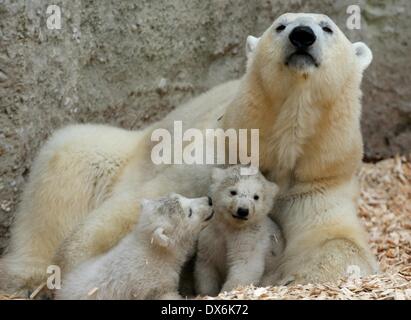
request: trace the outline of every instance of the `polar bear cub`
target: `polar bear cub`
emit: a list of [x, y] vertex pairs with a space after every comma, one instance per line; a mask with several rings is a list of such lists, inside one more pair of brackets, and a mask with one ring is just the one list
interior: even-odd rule
[[140, 219], [134, 230], [123, 239], [109, 252], [85, 262], [68, 274], [63, 280], [62, 289], [57, 292], [56, 299], [178, 299], [178, 283], [181, 269], [188, 255], [194, 248], [200, 232], [208, 223], [214, 213], [210, 201], [207, 197], [189, 199], [177, 194], [172, 194], [166, 197], [154, 200], [142, 200], [141, 204], [142, 208]]
[[274, 183], [267, 181], [260, 172], [254, 175], [241, 175], [241, 166], [234, 166], [227, 169], [214, 168], [212, 175], [212, 184], [209, 189], [215, 213], [215, 219], [200, 233], [197, 256], [195, 266], [195, 282], [197, 294], [215, 296], [221, 291], [231, 291], [237, 287], [252, 284], [258, 285], [266, 268], [274, 268], [283, 250], [283, 240], [278, 226], [270, 219], [268, 215], [273, 205], [274, 198], [278, 191], [278, 186]]

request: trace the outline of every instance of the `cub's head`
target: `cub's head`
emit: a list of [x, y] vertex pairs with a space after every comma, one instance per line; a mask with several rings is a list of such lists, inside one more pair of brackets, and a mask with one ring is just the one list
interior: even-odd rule
[[274, 198], [278, 191], [278, 186], [274, 183], [267, 181], [260, 172], [254, 175], [241, 175], [241, 166], [233, 166], [226, 169], [214, 168], [212, 175], [212, 183], [210, 187], [210, 195], [212, 199], [214, 208], [218, 217], [228, 223], [235, 226], [241, 226], [249, 222], [257, 221], [268, 214], [272, 207]]
[[170, 194], [169, 196], [153, 200], [142, 199], [141, 204], [142, 210], [138, 232], [144, 232], [150, 237], [151, 243], [163, 247], [175, 247], [176, 245], [181, 248], [189, 247], [194, 243], [201, 229], [205, 227], [212, 218], [214, 213], [210, 199], [206, 197], [189, 199], [177, 194]]
[[351, 43], [337, 26], [328, 16], [320, 14], [288, 13], [280, 16], [260, 38], [248, 36], [247, 45], [248, 69], [257, 73], [269, 91], [278, 88], [278, 92], [283, 91], [301, 80], [311, 79], [310, 86], [316, 84], [326, 92], [333, 94], [337, 92], [350, 81], [350, 85], [357, 85], [361, 80], [362, 73], [372, 61], [372, 52], [363, 42]]

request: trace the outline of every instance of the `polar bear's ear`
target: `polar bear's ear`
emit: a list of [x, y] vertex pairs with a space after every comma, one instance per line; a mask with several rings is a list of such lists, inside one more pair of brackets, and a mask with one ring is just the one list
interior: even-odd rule
[[253, 36], [249, 35], [247, 38], [246, 43], [246, 56], [248, 60], [252, 54], [257, 46], [258, 43], [260, 39], [261, 38], [257, 38]]
[[361, 42], [357, 42], [353, 44], [353, 45], [355, 52], [357, 58], [362, 69], [361, 71], [365, 70], [370, 64], [373, 58], [372, 52], [368, 46], [365, 43]]
[[166, 235], [163, 228], [161, 227], [157, 227], [153, 233], [151, 242], [163, 247], [167, 247], [171, 245], [172, 244], [172, 240]]

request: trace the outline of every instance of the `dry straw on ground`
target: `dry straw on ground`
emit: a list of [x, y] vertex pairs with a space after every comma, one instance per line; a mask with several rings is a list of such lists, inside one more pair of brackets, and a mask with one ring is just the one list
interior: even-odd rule
[[[361, 186], [361, 196], [359, 204], [359, 215], [369, 234], [372, 250], [379, 260], [382, 273], [357, 279], [352, 277], [343, 279], [337, 284], [315, 284], [263, 288], [247, 287], [219, 295], [218, 299], [369, 299], [411, 299], [411, 162], [401, 157], [382, 161], [375, 164], [363, 164], [358, 174]], [[15, 299], [15, 297], [0, 296], [0, 299]]]

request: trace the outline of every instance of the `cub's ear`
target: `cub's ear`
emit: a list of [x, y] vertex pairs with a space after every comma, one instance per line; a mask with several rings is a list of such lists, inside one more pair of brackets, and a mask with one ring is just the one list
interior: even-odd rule
[[258, 43], [260, 39], [261, 38], [257, 38], [253, 36], [249, 35], [247, 38], [246, 43], [246, 56], [248, 60], [252, 54], [257, 46]]
[[261, 173], [259, 171], [258, 167], [253, 165], [251, 162], [248, 166], [241, 166], [240, 169], [240, 175], [244, 176], [245, 175], [247, 176], [260, 174], [263, 177]]
[[213, 183], [219, 181], [220, 181], [224, 178], [226, 173], [224, 169], [216, 167], [212, 169], [212, 177], [211, 175], [212, 181]]
[[157, 227], [153, 233], [152, 237], [151, 242], [163, 247], [167, 247], [171, 245], [172, 244], [172, 240], [166, 235], [163, 228], [161, 227]]
[[372, 61], [373, 57], [372, 51], [370, 49], [365, 43], [361, 42], [357, 42], [353, 44], [353, 45], [357, 59], [361, 68], [361, 71], [363, 71], [369, 66]]
[[266, 182], [270, 193], [274, 196], [279, 192], [279, 188], [277, 184], [273, 182], [269, 181]]
[[145, 210], [149, 209], [153, 207], [153, 202], [150, 200], [144, 198], [140, 200], [140, 206], [142, 211]]
[[182, 196], [174, 192], [171, 193], [169, 193], [168, 196], [173, 199], [176, 198], [177, 198], [177, 199], [181, 197]]

